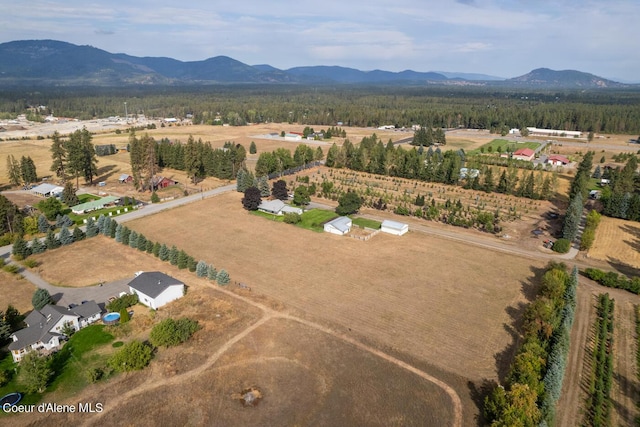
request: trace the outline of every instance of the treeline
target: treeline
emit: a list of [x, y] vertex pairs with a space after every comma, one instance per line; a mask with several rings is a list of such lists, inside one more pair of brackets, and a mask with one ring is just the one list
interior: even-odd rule
[[535, 299], [525, 310], [522, 343], [512, 363], [504, 386], [497, 386], [485, 400], [484, 413], [487, 423], [493, 426], [553, 426], [556, 405], [560, 396], [570, 342], [570, 332], [574, 318], [576, 303], [576, 288], [578, 280], [578, 273], [575, 267], [570, 275], [566, 273], [566, 265], [552, 263], [542, 278], [542, 285]]
[[244, 164], [246, 157], [246, 151], [242, 145], [226, 141], [222, 148], [214, 148], [210, 142], [203, 142], [200, 138], [196, 141], [191, 135], [185, 144], [179, 141], [171, 141], [166, 138], [156, 141], [146, 133], [140, 139], [132, 131], [129, 140], [129, 146], [133, 180], [134, 187], [139, 190], [154, 190], [152, 181], [159, 169], [165, 167], [185, 171], [194, 183], [206, 177], [211, 176], [223, 179], [233, 179]]
[[149, 117], [185, 117], [190, 113], [195, 123], [243, 125], [247, 123], [284, 122], [317, 125], [334, 125], [341, 121], [346, 126], [368, 126], [392, 125], [403, 127], [419, 124], [440, 128], [462, 127], [476, 129], [522, 128], [527, 126], [608, 133], [625, 133], [636, 134], [640, 132], [640, 94], [636, 91], [540, 91], [490, 87], [478, 88], [431, 87], [427, 88], [405, 87], [322, 86], [318, 87], [267, 85], [217, 85], [213, 87], [193, 87], [64, 88], [32, 88], [28, 91], [5, 89], [0, 96], [0, 111], [13, 116], [27, 112], [28, 105], [45, 105], [59, 116], [86, 119], [123, 115], [123, 103], [127, 101], [131, 113], [143, 113]]
[[635, 294], [640, 294], [640, 277], [628, 278], [615, 272], [607, 272], [594, 268], [588, 268], [583, 272], [587, 277], [606, 287], [614, 288], [626, 290]]
[[608, 294], [600, 294], [598, 298], [598, 305], [596, 310], [597, 316], [594, 327], [594, 343], [591, 360], [591, 374], [589, 378], [588, 394], [586, 405], [585, 423], [589, 426], [611, 426], [610, 416], [613, 403], [610, 398], [610, 392], [613, 381], [613, 323], [614, 301]]
[[359, 145], [355, 146], [347, 139], [342, 146], [333, 145], [328, 151], [325, 163], [328, 167], [341, 168], [381, 175], [463, 186], [467, 188], [514, 195], [534, 199], [549, 199], [553, 196], [557, 182], [554, 175], [540, 171], [536, 175], [532, 171], [521, 178], [518, 169], [513, 165], [502, 171], [499, 177], [492, 167], [485, 167], [483, 171], [461, 177], [461, 169], [467, 160], [463, 150], [442, 152], [438, 146], [434, 151], [432, 147], [406, 150], [401, 146], [395, 146], [390, 140], [386, 145], [374, 134], [370, 137], [364, 137]]
[[609, 170], [607, 175], [610, 180], [610, 184], [602, 190], [601, 200], [603, 207], [603, 214], [607, 216], [636, 221], [640, 221], [640, 176], [637, 171], [638, 165], [637, 157], [635, 155], [630, 157], [624, 167]]
[[583, 211], [584, 205], [587, 199], [589, 188], [589, 183], [594, 153], [589, 150], [584, 156], [577, 169], [576, 174], [571, 184], [569, 195], [569, 205], [565, 214], [562, 231], [562, 238], [557, 240], [553, 248], [555, 251], [565, 253], [569, 251], [572, 242], [577, 238]]
[[271, 152], [264, 152], [260, 154], [255, 167], [255, 175], [259, 177], [266, 176], [276, 173], [280, 173], [289, 169], [299, 167], [315, 161], [320, 161], [325, 157], [321, 147], [318, 147], [314, 150], [310, 147], [304, 144], [298, 144], [292, 157], [291, 150], [284, 148], [279, 148]]

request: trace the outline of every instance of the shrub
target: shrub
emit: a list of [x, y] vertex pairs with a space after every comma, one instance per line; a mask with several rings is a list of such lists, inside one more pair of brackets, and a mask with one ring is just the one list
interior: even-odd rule
[[2, 267], [4, 271], [8, 272], [12, 274], [16, 274], [18, 273], [20, 268], [18, 265], [13, 264], [9, 264]]
[[109, 359], [108, 363], [115, 371], [126, 372], [140, 370], [147, 366], [151, 361], [153, 354], [153, 349], [148, 345], [138, 340], [134, 340], [125, 345]]
[[86, 377], [88, 382], [92, 384], [97, 382], [104, 377], [104, 372], [102, 368], [98, 367], [93, 367], [95, 368], [91, 368], [86, 371]]
[[159, 203], [160, 201], [160, 199], [156, 192], [154, 191], [151, 196], [151, 202], [154, 203]]
[[183, 318], [176, 320], [168, 318], [155, 325], [150, 334], [150, 342], [159, 347], [161, 346], [168, 347], [177, 345], [186, 341], [200, 328], [197, 321], [192, 320], [188, 318]]
[[222, 286], [226, 285], [230, 282], [230, 278], [228, 273], [223, 269], [221, 269], [217, 274], [217, 275], [216, 279], [218, 284]]
[[283, 219], [285, 223], [292, 224], [296, 224], [300, 222], [301, 221], [301, 217], [302, 216], [297, 213], [293, 212], [289, 213], [285, 213]]
[[571, 242], [567, 239], [561, 238], [556, 241], [552, 247], [553, 251], [560, 253], [568, 253], [571, 247]]
[[106, 305], [106, 309], [112, 312], [119, 312], [123, 309], [126, 309], [138, 303], [138, 294], [127, 294], [115, 299], [115, 300]]

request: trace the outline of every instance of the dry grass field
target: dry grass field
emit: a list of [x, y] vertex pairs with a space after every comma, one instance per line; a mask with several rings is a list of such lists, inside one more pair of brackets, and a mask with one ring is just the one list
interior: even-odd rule
[[151, 239], [174, 243], [198, 259], [203, 259], [229, 271], [233, 279], [249, 284], [255, 292], [264, 294], [291, 307], [375, 341], [474, 380], [497, 377], [496, 356], [514, 341], [509, 331], [519, 306], [530, 293], [534, 271], [543, 264], [529, 261], [411, 232], [401, 238], [382, 234], [366, 242], [313, 232], [251, 215], [241, 209], [240, 194], [230, 193], [127, 224]]
[[[412, 374], [314, 329], [283, 319], [274, 319], [261, 326], [240, 341], [197, 378], [164, 386], [160, 383], [154, 389], [128, 399], [116, 408], [112, 408], [96, 425], [114, 424], [120, 425], [140, 413], [156, 414], [153, 418], [136, 420], [136, 426], [155, 426], [160, 418], [164, 425], [222, 425], [226, 426], [315, 425], [365, 425], [372, 426], [447, 425], [452, 416], [448, 398], [440, 389]], [[257, 388], [263, 397], [255, 407], [244, 407], [238, 399], [241, 391], [252, 387]]]
[[3, 311], [6, 309], [8, 304], [13, 305], [21, 314], [32, 309], [32, 305], [31, 300], [36, 288], [34, 285], [25, 279], [18, 275], [11, 274], [0, 269], [0, 296], [1, 294], [0, 310]]
[[83, 287], [95, 285], [102, 281], [109, 282], [133, 276], [134, 272], [142, 270], [147, 271], [165, 271], [169, 268], [176, 269], [169, 264], [161, 261], [152, 255], [124, 246], [113, 239], [102, 236], [96, 236], [95, 238], [87, 239], [69, 246], [47, 251], [45, 253], [31, 256], [40, 264], [33, 270], [46, 281], [56, 286], [73, 287]]
[[605, 261], [614, 264], [633, 267], [634, 268], [640, 268], [640, 225], [636, 222], [607, 217], [603, 216], [599, 225], [596, 230], [595, 240], [592, 247], [588, 252], [589, 258]]

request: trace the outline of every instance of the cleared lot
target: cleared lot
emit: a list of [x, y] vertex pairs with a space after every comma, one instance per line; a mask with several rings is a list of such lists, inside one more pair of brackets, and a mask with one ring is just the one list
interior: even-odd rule
[[198, 259], [203, 259], [229, 271], [233, 280], [249, 284], [253, 290], [283, 302], [287, 305], [385, 345], [434, 364], [443, 369], [472, 379], [495, 378], [502, 356], [497, 356], [513, 343], [511, 326], [519, 314], [519, 305], [530, 295], [534, 273], [541, 263], [413, 233], [400, 237], [379, 235], [367, 242], [304, 230], [251, 215], [241, 209], [240, 194], [231, 193], [127, 224], [154, 240], [174, 243]]

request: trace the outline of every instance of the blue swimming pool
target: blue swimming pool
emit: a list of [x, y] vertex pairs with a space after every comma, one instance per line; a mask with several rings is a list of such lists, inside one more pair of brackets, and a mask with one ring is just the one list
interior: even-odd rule
[[104, 315], [102, 319], [105, 324], [114, 324], [118, 322], [120, 318], [120, 314], [118, 313], [112, 312]]

